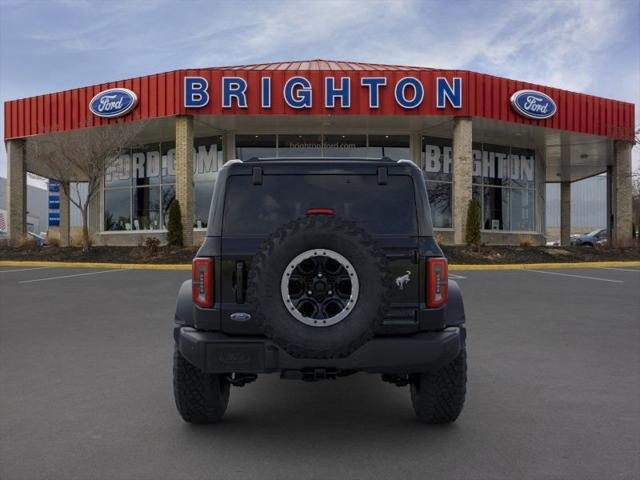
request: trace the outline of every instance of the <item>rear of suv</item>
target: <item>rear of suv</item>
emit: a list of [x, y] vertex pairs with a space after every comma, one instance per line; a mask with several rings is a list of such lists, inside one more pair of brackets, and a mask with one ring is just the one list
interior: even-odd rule
[[359, 372], [380, 374], [383, 380], [402, 386], [410, 385], [412, 403], [417, 416], [426, 423], [454, 422], [462, 410], [466, 389], [466, 346], [465, 313], [458, 284], [448, 279], [447, 262], [434, 238], [426, 188], [421, 171], [411, 161], [326, 159], [254, 160], [228, 162], [219, 174], [212, 200], [206, 239], [193, 262], [192, 279], [181, 285], [175, 316], [174, 391], [177, 408], [185, 422], [212, 423], [221, 420], [228, 405], [230, 386], [243, 386], [265, 373], [278, 373], [282, 378], [310, 381], [340, 377]]

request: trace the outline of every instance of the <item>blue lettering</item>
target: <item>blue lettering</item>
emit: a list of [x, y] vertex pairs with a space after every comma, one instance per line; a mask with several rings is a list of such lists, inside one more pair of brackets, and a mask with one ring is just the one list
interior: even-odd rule
[[379, 108], [380, 103], [379, 98], [379, 92], [380, 86], [386, 86], [387, 82], [386, 77], [362, 77], [361, 80], [361, 86], [368, 87], [369, 91], [369, 108]]
[[261, 81], [262, 85], [261, 94], [261, 108], [271, 108], [271, 77], [262, 77]]
[[[397, 103], [402, 107], [408, 109], [412, 109], [418, 107], [422, 102], [424, 95], [424, 89], [422, 83], [417, 79], [413, 77], [404, 77], [397, 82], [395, 89], [395, 98]], [[414, 91], [413, 97], [409, 100], [406, 96], [406, 87], [412, 87]]]
[[335, 79], [332, 77], [325, 77], [325, 108], [334, 108], [336, 96], [340, 98], [342, 108], [350, 108], [350, 77], [342, 77], [340, 80], [341, 84], [340, 88], [335, 88]]
[[228, 108], [232, 107], [232, 99], [235, 98], [239, 108], [247, 108], [246, 92], [247, 86], [247, 82], [243, 78], [237, 77], [222, 77], [222, 95], [223, 99], [222, 106], [224, 108]]
[[202, 77], [184, 77], [184, 106], [187, 108], [198, 108], [203, 107], [208, 104], [209, 100], [208, 87], [208, 83], [206, 79]]
[[300, 76], [296, 76], [289, 79], [285, 84], [283, 89], [284, 99], [288, 106], [295, 109], [308, 108], [312, 108], [312, 96], [311, 83], [305, 78]]
[[436, 94], [437, 100], [437, 108], [445, 108], [447, 99], [453, 108], [462, 108], [462, 81], [461, 77], [453, 77], [453, 86], [452, 88], [447, 79], [443, 77], [438, 77], [436, 81], [437, 90]]

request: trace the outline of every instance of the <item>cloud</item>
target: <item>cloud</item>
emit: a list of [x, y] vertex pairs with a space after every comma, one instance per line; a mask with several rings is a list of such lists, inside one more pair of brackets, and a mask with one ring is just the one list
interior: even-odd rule
[[493, 1], [401, 0], [250, 1], [218, 2], [192, 0], [183, 2], [128, 0], [103, 2], [85, 1], [4, 1], [0, 18], [0, 94], [3, 100], [179, 68], [205, 67], [320, 58], [472, 70], [635, 102], [640, 118], [640, 31], [636, 23], [640, 15], [640, 3], [636, 0]]

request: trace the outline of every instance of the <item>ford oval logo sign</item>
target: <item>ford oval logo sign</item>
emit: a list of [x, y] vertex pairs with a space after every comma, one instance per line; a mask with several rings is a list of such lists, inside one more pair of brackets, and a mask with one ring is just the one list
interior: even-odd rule
[[131, 90], [123, 88], [112, 88], [101, 92], [92, 98], [89, 104], [89, 108], [94, 115], [105, 118], [113, 118], [125, 115], [133, 109], [137, 105], [138, 99], [136, 94]]
[[532, 119], [547, 119], [553, 116], [556, 112], [557, 108], [555, 103], [552, 98], [545, 94], [534, 90], [521, 90], [514, 93], [511, 97], [511, 103], [514, 109], [522, 116]]

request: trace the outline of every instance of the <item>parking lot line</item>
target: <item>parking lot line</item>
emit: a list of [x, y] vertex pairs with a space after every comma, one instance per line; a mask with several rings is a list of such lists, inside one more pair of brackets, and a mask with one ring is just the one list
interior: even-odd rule
[[599, 268], [609, 270], [624, 271], [629, 272], [640, 273], [640, 269], [629, 269], [623, 268], [605, 267], [601, 267]]
[[114, 269], [110, 270], [106, 270], [95, 272], [82, 273], [78, 274], [61, 276], [49, 277], [20, 281], [16, 283], [22, 284], [45, 281], [50, 280], [55, 280], [69, 278], [82, 276], [102, 274], [103, 273], [122, 272], [128, 270], [120, 269]]
[[467, 277], [459, 275], [449, 273], [448, 277], [452, 279], [466, 279]]
[[584, 279], [601, 281], [615, 283], [625, 283], [621, 280], [605, 279], [605, 278], [586, 276], [582, 275], [568, 274], [556, 272], [552, 272], [539, 270], [529, 269], [523, 269], [523, 271], [546, 274], [562, 276], [578, 278]]
[[36, 267], [32, 268], [26, 268], [7, 270], [0, 270], [0, 273], [7, 273], [18, 272], [36, 270], [49, 269], [54, 267]]

